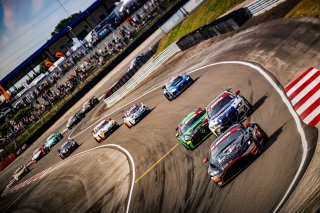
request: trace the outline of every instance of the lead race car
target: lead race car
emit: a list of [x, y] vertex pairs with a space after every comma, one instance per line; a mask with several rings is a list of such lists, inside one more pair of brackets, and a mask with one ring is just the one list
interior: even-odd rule
[[217, 137], [232, 125], [243, 121], [245, 117], [250, 115], [253, 111], [253, 107], [244, 97], [240, 95], [240, 91], [239, 90], [232, 92], [230, 88], [228, 88], [211, 102], [206, 108], [207, 116], [208, 121], [209, 119], [209, 128]]
[[164, 96], [170, 101], [176, 98], [187, 88], [194, 82], [192, 78], [187, 74], [179, 74], [175, 76], [172, 79], [163, 86], [164, 91], [163, 92]]
[[177, 130], [176, 136], [181, 144], [185, 146], [186, 149], [191, 150], [195, 149], [196, 147], [202, 143], [205, 139], [209, 137], [212, 133], [208, 127], [208, 121], [206, 118], [206, 114], [205, 110], [199, 108], [198, 110], [192, 112], [183, 119], [183, 120], [176, 129], [176, 132]]
[[205, 158], [203, 162], [205, 163], [209, 162], [208, 173], [212, 181], [213, 181], [219, 186], [223, 185], [234, 177], [244, 169], [257, 155], [263, 151], [263, 147], [268, 138], [265, 132], [255, 123], [248, 123], [244, 126], [241, 124], [236, 124], [232, 126], [215, 140], [210, 147], [209, 154], [209, 158]]
[[150, 111], [149, 107], [148, 107], [143, 103], [139, 103], [141, 104], [136, 104], [131, 107], [125, 114], [123, 117], [124, 121], [124, 124], [129, 128], [130, 128], [137, 124], [143, 117], [147, 115]]
[[103, 120], [94, 128], [93, 132], [93, 136], [96, 141], [100, 143], [101, 142], [104, 140], [116, 130], [119, 126], [119, 124], [113, 120], [110, 119], [109, 121], [105, 120]]

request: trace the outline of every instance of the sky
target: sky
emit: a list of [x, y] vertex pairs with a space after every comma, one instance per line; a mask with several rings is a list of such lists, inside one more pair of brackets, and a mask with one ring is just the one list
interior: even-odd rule
[[51, 38], [51, 33], [60, 20], [67, 17], [72, 14], [86, 9], [97, 0], [59, 0], [66, 9], [66, 12], [57, 0], [0, 0], [1, 4], [0, 5], [0, 79], [2, 79], [44, 44]]

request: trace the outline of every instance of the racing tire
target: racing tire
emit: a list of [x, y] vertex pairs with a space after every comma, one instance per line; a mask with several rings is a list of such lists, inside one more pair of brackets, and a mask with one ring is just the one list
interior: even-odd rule
[[170, 103], [173, 99], [174, 98], [169, 98], [169, 97], [165, 95], [165, 96]]

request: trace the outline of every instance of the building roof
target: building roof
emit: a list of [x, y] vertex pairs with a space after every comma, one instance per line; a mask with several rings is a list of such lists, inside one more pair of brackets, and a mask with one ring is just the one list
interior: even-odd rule
[[12, 71], [0, 81], [0, 85], [4, 86], [5, 85], [13, 78], [18, 75], [21, 71], [21, 70], [27, 68], [30, 63], [36, 59], [47, 49], [62, 36], [69, 32], [68, 26], [73, 27], [75, 26], [86, 18], [90, 12], [94, 11], [97, 7], [101, 5], [103, 2], [102, 0], [96, 0], [93, 4], [84, 11], [78, 16], [75, 18], [65, 27], [58, 33], [54, 36], [36, 51], [19, 65]]

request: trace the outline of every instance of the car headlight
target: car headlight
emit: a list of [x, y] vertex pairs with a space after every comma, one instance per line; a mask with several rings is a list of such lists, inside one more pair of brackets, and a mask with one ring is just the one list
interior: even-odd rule
[[189, 80], [190, 77], [188, 76], [186, 76], [186, 80]]

